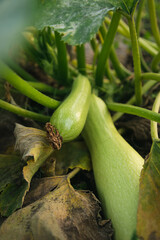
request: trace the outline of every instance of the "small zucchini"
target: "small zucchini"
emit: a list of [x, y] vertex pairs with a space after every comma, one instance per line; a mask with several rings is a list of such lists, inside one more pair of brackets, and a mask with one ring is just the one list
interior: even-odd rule
[[142, 157], [125, 141], [115, 128], [108, 110], [104, 102], [99, 98], [92, 94], [91, 102], [85, 126], [82, 133], [86, 143], [90, 151], [97, 190], [101, 201], [105, 216], [111, 219], [115, 233], [115, 240], [131, 240], [133, 234], [136, 229], [136, 220], [138, 200], [139, 190], [139, 180], [140, 174], [144, 161]]
[[80, 75], [74, 80], [71, 92], [69, 95], [63, 102], [56, 110], [53, 114], [50, 120], [51, 125], [56, 127], [58, 130], [63, 139], [63, 141], [70, 141], [76, 138], [81, 132], [84, 126], [86, 119], [90, 103], [91, 92], [91, 88], [89, 80], [84, 76]]

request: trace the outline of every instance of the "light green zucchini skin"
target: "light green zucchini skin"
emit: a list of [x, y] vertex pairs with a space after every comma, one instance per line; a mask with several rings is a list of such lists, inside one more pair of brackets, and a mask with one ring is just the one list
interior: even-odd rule
[[113, 123], [110, 115], [104, 102], [99, 98], [92, 94], [91, 102], [85, 126], [83, 130], [82, 134], [88, 146], [91, 155], [95, 180], [97, 189], [104, 213], [106, 217], [111, 219], [115, 233], [115, 240], [130, 240], [134, 231], [136, 230], [136, 220], [139, 189], [139, 177], [144, 161], [142, 157], [123, 139], [116, 129]]
[[56, 110], [53, 114], [50, 120], [50, 123], [57, 128], [60, 134], [63, 138], [63, 141], [70, 141], [76, 138], [81, 132], [84, 126], [86, 119], [90, 103], [91, 93], [91, 86], [89, 80], [84, 76], [80, 75], [74, 80], [71, 92], [69, 95], [63, 102]]

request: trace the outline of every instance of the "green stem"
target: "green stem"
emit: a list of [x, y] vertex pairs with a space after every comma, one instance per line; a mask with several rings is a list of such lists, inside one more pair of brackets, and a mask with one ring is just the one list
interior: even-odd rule
[[98, 62], [96, 71], [95, 82], [97, 86], [101, 87], [103, 83], [103, 79], [105, 68], [105, 64], [110, 53], [110, 49], [114, 39], [117, 29], [121, 15], [119, 14], [121, 13], [115, 12], [112, 18], [111, 23], [109, 27], [108, 31], [105, 37], [103, 46], [98, 59]]
[[139, 45], [147, 52], [148, 52], [150, 55], [155, 56], [158, 54], [158, 50], [155, 48], [153, 46], [150, 41], [150, 44], [148, 43], [149, 42], [144, 39], [140, 37], [138, 41], [139, 41]]
[[159, 47], [160, 47], [160, 31], [159, 31], [157, 19], [156, 14], [156, 9], [154, 0], [148, 0], [148, 5], [150, 20], [152, 32], [155, 39]]
[[[156, 81], [152, 80], [149, 81], [145, 84], [144, 85], [142, 88], [142, 95], [146, 93], [147, 91], [151, 89], [151, 87], [153, 87], [156, 83]], [[116, 112], [118, 113], [114, 114], [113, 119], [114, 122], [118, 120], [123, 114], [122, 112]], [[134, 104], [136, 99], [135, 96], [131, 97], [127, 102], [127, 104]]]
[[37, 113], [27, 110], [26, 110], [22, 108], [11, 104], [4, 101], [0, 99], [0, 108], [4, 109], [20, 116], [32, 119], [37, 121], [44, 122], [45, 122], [49, 121], [50, 117], [48, 116], [47, 116]]
[[[116, 52], [113, 45], [111, 47], [110, 53], [110, 57], [113, 67], [115, 70], [119, 79], [124, 80], [124, 78], [125, 78], [131, 74], [120, 62], [116, 54]], [[100, 32], [102, 36], [103, 40], [103, 43], [105, 38], [105, 37], [107, 33], [107, 29], [105, 24], [103, 21], [103, 25], [100, 28]]]
[[[105, 69], [104, 73], [107, 78], [112, 82], [114, 81], [113, 74], [112, 76], [110, 65], [109, 59], [107, 59], [106, 62]], [[104, 44], [104, 40], [106, 36], [107, 32], [107, 30], [104, 23], [103, 23], [101, 27], [100, 28], [99, 33], [99, 37], [102, 45]]]
[[93, 71], [94, 71], [96, 63], [99, 53], [99, 47], [97, 43], [95, 38], [93, 38], [93, 40], [92, 38], [90, 42], [93, 52], [94, 52], [93, 61], [92, 67]]
[[141, 64], [140, 57], [139, 46], [136, 32], [134, 19], [133, 16], [132, 16], [128, 18], [128, 20], [130, 32], [132, 47], [133, 62], [134, 66], [134, 73], [135, 89], [136, 103], [137, 105], [141, 105], [142, 101], [142, 91], [141, 74]]
[[59, 95], [59, 96], [69, 93], [69, 89], [66, 88], [62, 89], [58, 89], [48, 85], [44, 83], [38, 82], [28, 82], [30, 85], [39, 91], [42, 92], [55, 95]]
[[153, 80], [160, 81], [160, 73], [155, 73], [150, 72], [146, 73], [142, 73], [141, 76], [141, 80]]
[[150, 111], [152, 110], [145, 109], [141, 107], [134, 106], [126, 104], [117, 103], [107, 102], [107, 106], [110, 110], [115, 111], [121, 112], [134, 115], [145, 118], [151, 120], [153, 120], [159, 123], [160, 123], [160, 114]]
[[159, 52], [154, 58], [151, 64], [152, 71], [157, 72], [158, 70], [158, 65], [160, 62], [160, 50]]
[[141, 0], [139, 3], [137, 14], [136, 19], [136, 27], [137, 35], [139, 36], [140, 31], [140, 27], [142, 16], [143, 9], [145, 2], [145, 0]]
[[37, 82], [37, 78], [36, 80], [32, 75], [27, 72], [18, 64], [14, 61], [9, 58], [8, 58], [3, 61], [14, 71], [20, 76], [24, 79], [28, 81]]
[[78, 69], [81, 74], [86, 75], [86, 68], [85, 53], [85, 48], [83, 44], [82, 45], [76, 46], [77, 59]]
[[5, 64], [1, 61], [0, 62], [0, 77], [4, 79], [9, 82], [9, 83], [23, 94], [33, 100], [40, 104], [53, 109], [57, 108], [60, 104], [60, 102], [49, 97], [43, 94], [34, 88], [27, 82], [20, 77]]
[[58, 61], [58, 74], [59, 80], [61, 84], [67, 85], [68, 79], [68, 67], [67, 52], [65, 43], [61, 40], [61, 35], [57, 32], [55, 32], [55, 38], [56, 42], [57, 50], [58, 57], [57, 55]]
[[[156, 140], [160, 138], [158, 136], [158, 132], [157, 123], [155, 121], [151, 121], [151, 135], [153, 142], [156, 138]], [[160, 106], [160, 92], [159, 92], [154, 102], [153, 106], [152, 111], [158, 114]]]
[[[151, 41], [147, 41], [147, 40], [140, 37], [139, 37], [138, 41], [140, 46], [146, 51], [153, 56], [156, 56], [158, 53], [157, 45], [156, 45], [152, 42]], [[120, 24], [118, 27], [117, 31], [125, 37], [129, 39], [130, 39], [130, 35], [128, 27], [124, 21], [122, 20], [121, 19]], [[110, 23], [111, 22], [109, 18], [106, 18], [106, 21], [109, 25]]]
[[131, 72], [124, 67], [120, 62], [115, 51], [114, 47], [112, 46], [111, 48], [110, 57], [113, 67], [114, 68], [119, 79], [123, 80], [122, 81], [127, 77], [132, 74], [131, 73]]

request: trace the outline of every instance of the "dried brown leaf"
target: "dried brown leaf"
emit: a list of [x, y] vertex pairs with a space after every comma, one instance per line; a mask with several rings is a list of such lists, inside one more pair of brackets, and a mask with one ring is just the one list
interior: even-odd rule
[[99, 203], [93, 194], [89, 192], [79, 191], [75, 191], [66, 177], [59, 183], [59, 184], [55, 190], [49, 193], [41, 199], [18, 211], [11, 215], [1, 226], [0, 231], [1, 240], [6, 240], [10, 239], [15, 240], [21, 240], [23, 239], [28, 240], [32, 239], [37, 240], [49, 240], [53, 239], [66, 240], [99, 240], [106, 240], [111, 239], [112, 231], [110, 221], [106, 221], [105, 224], [99, 224], [100, 220], [99, 213], [100, 210]]

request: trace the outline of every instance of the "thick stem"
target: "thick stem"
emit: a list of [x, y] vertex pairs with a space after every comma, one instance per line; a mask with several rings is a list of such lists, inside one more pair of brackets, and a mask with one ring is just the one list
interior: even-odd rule
[[148, 0], [148, 5], [150, 20], [152, 32], [155, 39], [159, 47], [160, 47], [160, 33], [157, 20], [156, 13], [156, 9], [154, 0]]
[[160, 114], [153, 112], [150, 110], [139, 107], [126, 104], [122, 104], [118, 103], [107, 102], [107, 106], [110, 110], [115, 111], [121, 112], [134, 115], [145, 118], [151, 120], [153, 120], [159, 123], [160, 123]]
[[102, 49], [99, 56], [98, 61], [96, 72], [95, 81], [97, 86], [101, 87], [103, 83], [103, 79], [105, 68], [105, 64], [110, 52], [110, 49], [114, 39], [117, 29], [121, 15], [117, 12], [115, 12], [112, 18], [111, 23], [109, 27], [108, 31], [104, 40], [104, 45], [103, 43]]
[[55, 32], [55, 37], [57, 49], [58, 59], [58, 74], [59, 80], [61, 84], [67, 85], [68, 79], [68, 69], [67, 52], [65, 43], [61, 40], [61, 35], [57, 32]]
[[[151, 121], [151, 135], [153, 142], [156, 138], [156, 140], [159, 139], [158, 135], [158, 131], [157, 122], [153, 121]], [[160, 92], [159, 92], [154, 102], [153, 106], [152, 111], [158, 114], [160, 106]]]
[[8, 58], [3, 61], [14, 71], [20, 76], [24, 79], [28, 81], [37, 82], [37, 79], [36, 79], [22, 68], [19, 64], [12, 60]]
[[[112, 46], [110, 52], [110, 57], [113, 67], [114, 68], [116, 72], [118, 77], [123, 81], [125, 77], [129, 76], [131, 74], [120, 62], [116, 54], [116, 52], [113, 45]], [[107, 29], [105, 23], [103, 23], [103, 24], [100, 28], [100, 32], [102, 36], [102, 43], [104, 43], [104, 40], [107, 33]], [[106, 68], [105, 71], [106, 73]]]
[[153, 80], [160, 81], [160, 73], [155, 73], [150, 72], [146, 73], [142, 73], [141, 76], [141, 80]]
[[134, 73], [135, 73], [134, 77], [135, 85], [135, 89], [136, 103], [137, 105], [141, 105], [142, 101], [142, 91], [141, 74], [141, 64], [140, 57], [139, 46], [136, 31], [135, 24], [133, 16], [132, 16], [128, 18], [128, 20], [130, 32], [132, 47], [133, 62], [134, 66]]
[[85, 48], [83, 44], [79, 46], [76, 46], [77, 59], [78, 69], [81, 74], [86, 75], [86, 68], [85, 53]]
[[[156, 81], [152, 80], [149, 81], [145, 84], [144, 85], [142, 88], [142, 95], [146, 93], [147, 91], [151, 89], [151, 87], [153, 87], [156, 83]], [[118, 113], [114, 114], [112, 118], [114, 122], [118, 120], [123, 114], [122, 112], [116, 112]], [[127, 104], [134, 104], [136, 99], [135, 100], [135, 96], [131, 97], [127, 102]]]
[[7, 81], [14, 87], [18, 90], [23, 94], [33, 100], [40, 104], [53, 109], [57, 108], [60, 104], [60, 102], [49, 97], [43, 94], [34, 88], [27, 82], [20, 77], [5, 64], [1, 61], [0, 62], [0, 77], [5, 79]]
[[139, 3], [137, 14], [136, 21], [136, 27], [137, 35], [139, 36], [140, 31], [140, 27], [142, 15], [143, 8], [145, 3], [145, 0], [141, 0]]
[[[151, 55], [154, 56], [156, 56], [158, 53], [157, 45], [156, 45], [152, 42], [151, 41], [147, 41], [147, 40], [140, 37], [139, 37], [138, 41], [140, 46]], [[118, 27], [117, 31], [125, 37], [129, 39], [130, 39], [130, 35], [128, 27], [124, 21], [122, 20], [121, 19], [120, 24]], [[111, 22], [109, 18], [106, 18], [106, 21], [109, 25], [110, 23]]]
[[11, 104], [4, 101], [0, 99], [0, 108], [2, 108], [13, 113], [23, 117], [29, 118], [34, 120], [42, 122], [46, 122], [49, 121], [50, 117], [27, 110], [26, 110], [22, 108]]

